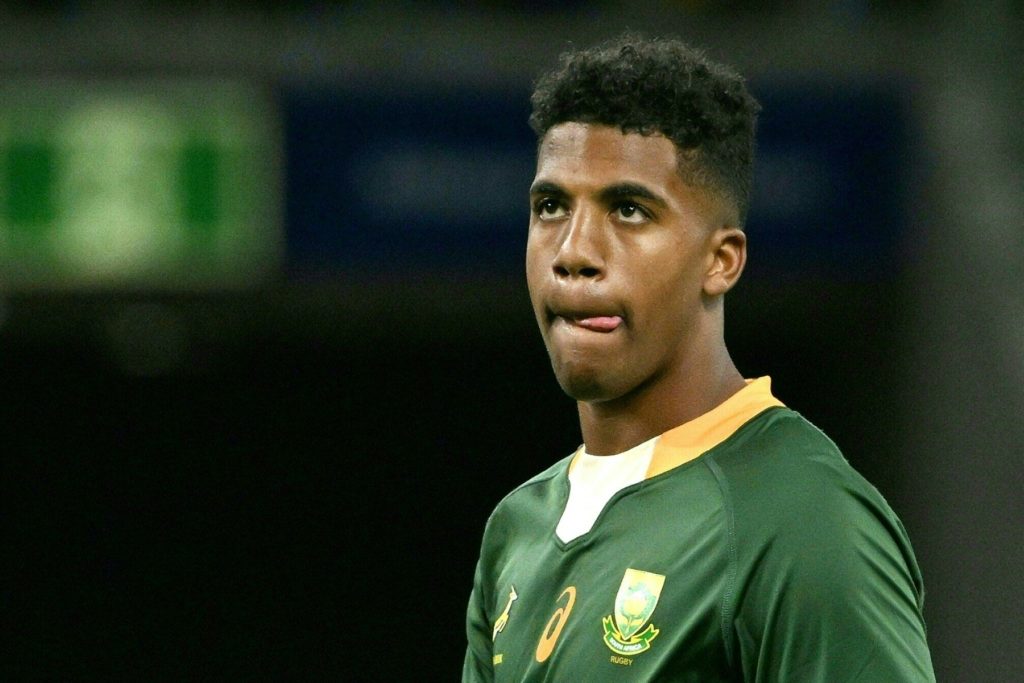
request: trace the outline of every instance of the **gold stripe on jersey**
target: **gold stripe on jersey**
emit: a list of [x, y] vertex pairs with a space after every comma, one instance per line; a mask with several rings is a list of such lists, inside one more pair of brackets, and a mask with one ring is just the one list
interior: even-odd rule
[[[657, 437], [645, 480], [693, 460], [726, 440], [748, 421], [769, 407], [784, 407], [783, 403], [771, 394], [771, 377], [766, 376], [746, 381], [746, 386], [714, 409]], [[572, 472], [584, 451], [586, 446], [580, 445], [569, 464], [568, 471]]]
[[658, 440], [646, 475], [648, 479], [691, 461], [725, 441], [747, 422], [766, 409], [772, 407], [781, 407], [785, 405], [771, 394], [771, 378], [767, 376], [748, 381], [745, 387], [714, 409], [661, 435]]

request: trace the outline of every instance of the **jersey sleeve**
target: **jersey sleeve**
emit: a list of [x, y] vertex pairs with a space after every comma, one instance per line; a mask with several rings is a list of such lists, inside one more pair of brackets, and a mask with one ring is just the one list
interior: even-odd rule
[[462, 683], [485, 683], [493, 680], [492, 656], [492, 641], [484, 604], [481, 560], [477, 565], [466, 618], [467, 646], [463, 666]]
[[731, 483], [742, 490], [732, 490], [734, 562], [730, 597], [725, 603], [725, 637], [731, 644], [733, 661], [747, 681], [772, 682], [827, 681], [831, 682], [934, 681], [922, 612], [923, 592], [921, 577], [905, 530], [879, 493], [851, 469], [838, 451], [793, 458], [757, 482], [757, 467], [739, 473]]

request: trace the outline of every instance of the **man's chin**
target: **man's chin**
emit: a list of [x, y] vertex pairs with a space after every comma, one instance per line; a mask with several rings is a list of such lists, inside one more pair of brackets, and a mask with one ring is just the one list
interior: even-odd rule
[[591, 373], [567, 373], [557, 377], [559, 384], [564, 392], [576, 401], [585, 402], [597, 402], [609, 400], [617, 397], [616, 391], [598, 376]]

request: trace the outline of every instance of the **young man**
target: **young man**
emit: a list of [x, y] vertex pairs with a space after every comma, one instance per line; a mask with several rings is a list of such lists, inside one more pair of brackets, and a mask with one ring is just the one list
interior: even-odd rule
[[923, 622], [921, 578], [904, 528], [878, 492], [852, 469], [829, 439], [772, 395], [768, 378], [745, 380], [731, 361], [723, 339], [723, 298], [741, 276], [747, 254], [743, 223], [748, 203], [757, 105], [738, 75], [678, 42], [625, 39], [564, 56], [559, 68], [541, 79], [533, 96], [531, 124], [540, 138], [527, 250], [527, 279], [534, 310], [559, 385], [577, 401], [584, 443], [578, 451], [517, 488], [500, 503], [487, 523], [468, 612], [463, 681], [933, 681]]

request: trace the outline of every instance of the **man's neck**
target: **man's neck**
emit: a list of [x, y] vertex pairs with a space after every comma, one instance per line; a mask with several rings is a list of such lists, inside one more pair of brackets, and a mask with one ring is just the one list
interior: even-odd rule
[[718, 406], [745, 386], [745, 381], [723, 347], [717, 358], [701, 365], [701, 371], [673, 377], [649, 387], [643, 387], [625, 397], [611, 401], [578, 403], [581, 428], [587, 452], [596, 455], [617, 454], [698, 417]]

